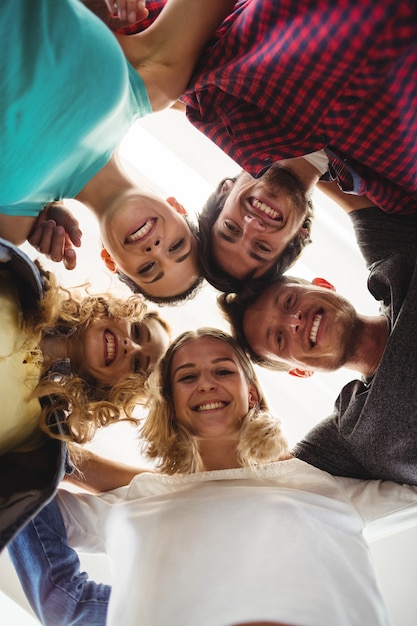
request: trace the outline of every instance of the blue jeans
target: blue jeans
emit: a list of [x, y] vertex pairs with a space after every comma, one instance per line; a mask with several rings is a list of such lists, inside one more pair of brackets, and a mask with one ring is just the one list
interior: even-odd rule
[[77, 552], [68, 546], [66, 531], [61, 514], [55, 498], [40, 511], [40, 513], [25, 526], [8, 545], [9, 554], [29, 603], [40, 621], [46, 626], [105, 626], [107, 610], [111, 586], [88, 581], [88, 575], [84, 572], [80, 572], [80, 564]]

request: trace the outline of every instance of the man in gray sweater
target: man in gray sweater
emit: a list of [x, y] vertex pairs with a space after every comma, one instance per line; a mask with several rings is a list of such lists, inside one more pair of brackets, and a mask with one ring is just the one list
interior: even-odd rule
[[325, 287], [285, 279], [268, 286], [260, 295], [223, 297], [222, 307], [232, 323], [235, 333], [258, 362], [286, 370], [295, 369], [298, 375], [303, 374], [303, 369], [335, 370], [343, 366], [360, 371], [362, 380], [353, 380], [344, 387], [336, 401], [333, 413], [314, 427], [296, 446], [294, 452], [301, 459], [333, 474], [362, 478], [384, 478], [409, 483], [417, 483], [417, 450], [414, 437], [407, 435], [415, 425], [417, 410], [417, 310], [417, 219], [383, 214], [363, 197], [363, 204], [350, 212], [358, 243], [370, 271], [368, 283], [369, 291], [380, 304], [380, 315], [375, 317], [362, 316], [343, 298]]

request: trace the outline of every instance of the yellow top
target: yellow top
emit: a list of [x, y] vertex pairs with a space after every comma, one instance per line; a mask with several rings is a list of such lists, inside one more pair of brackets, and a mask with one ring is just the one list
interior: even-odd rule
[[43, 436], [38, 426], [41, 409], [39, 399], [29, 399], [40, 378], [41, 370], [39, 355], [38, 343], [27, 335], [23, 328], [23, 320], [18, 293], [13, 281], [13, 274], [1, 271], [0, 276], [0, 455], [13, 450], [21, 452], [35, 450], [40, 444]]

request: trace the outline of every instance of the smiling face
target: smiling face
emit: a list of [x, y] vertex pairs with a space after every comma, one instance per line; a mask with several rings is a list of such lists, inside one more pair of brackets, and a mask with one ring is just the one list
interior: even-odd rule
[[248, 343], [256, 354], [265, 359], [279, 363], [285, 362], [291, 367], [305, 367], [317, 370], [332, 371], [340, 368], [346, 363], [354, 350], [358, 316], [355, 310], [349, 302], [333, 291], [312, 285], [304, 285], [288, 282], [271, 284], [245, 312], [243, 322], [243, 332]]
[[176, 420], [188, 428], [194, 436], [205, 438], [234, 435], [240, 431], [242, 421], [257, 399], [257, 391], [255, 385], [247, 382], [238, 358], [230, 345], [219, 339], [211, 337], [202, 337], [188, 342], [178, 349], [173, 358], [171, 368], [171, 383]]
[[105, 318], [93, 321], [78, 339], [70, 340], [70, 352], [71, 364], [74, 372], [81, 376], [86, 376], [99, 382], [112, 385], [121, 381], [132, 374], [143, 373], [147, 375], [153, 370], [157, 360], [167, 349], [170, 339], [167, 332], [155, 317], [149, 316], [139, 323], [132, 323], [126, 320]]
[[135, 282], [141, 291], [155, 297], [170, 297], [187, 291], [198, 280], [199, 272], [197, 257], [197, 242], [183, 215], [179, 213], [168, 203], [154, 195], [129, 192], [115, 202], [107, 212], [100, 225], [103, 243], [118, 270], [122, 272]]
[[304, 190], [297, 177], [287, 169], [274, 164], [262, 177], [255, 179], [245, 172], [240, 175], [234, 183], [230, 192], [212, 230], [213, 252], [214, 257], [219, 266], [237, 279], [243, 279], [252, 271], [255, 278], [261, 276], [273, 266], [283, 251], [300, 230], [307, 212], [307, 202]]

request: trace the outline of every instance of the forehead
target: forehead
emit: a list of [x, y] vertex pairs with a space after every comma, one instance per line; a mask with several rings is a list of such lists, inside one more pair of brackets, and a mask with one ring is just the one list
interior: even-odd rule
[[173, 357], [172, 366], [173, 370], [183, 363], [191, 363], [197, 366], [204, 363], [222, 358], [232, 360], [237, 362], [238, 358], [232, 347], [227, 343], [219, 338], [211, 337], [200, 337], [189, 341], [177, 349]]

